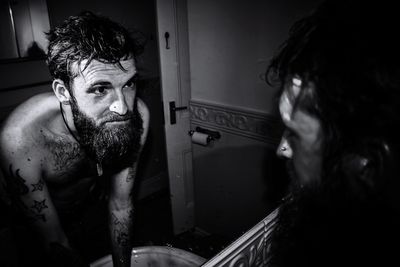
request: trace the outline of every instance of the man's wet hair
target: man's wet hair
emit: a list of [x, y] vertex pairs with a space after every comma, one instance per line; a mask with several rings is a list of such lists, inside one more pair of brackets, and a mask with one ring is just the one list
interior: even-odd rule
[[[400, 74], [398, 44], [390, 30], [393, 26], [390, 15], [375, 20], [373, 15], [369, 16], [365, 6], [359, 1], [334, 0], [325, 2], [311, 14], [295, 23], [291, 29], [290, 35], [270, 64], [266, 76], [268, 82], [283, 89], [283, 85], [295, 75], [301, 78], [303, 88], [312, 88], [308, 90], [303, 90], [296, 105], [321, 120], [324, 136], [324, 171], [329, 174], [341, 164], [344, 156], [355, 155], [369, 159], [377, 168], [376, 176], [384, 168], [378, 160], [382, 155], [373, 155], [376, 153], [394, 152], [399, 150], [398, 142], [400, 119]], [[378, 14], [385, 10], [383, 5], [374, 7], [374, 11]]]
[[93, 59], [105, 63], [118, 64], [122, 68], [119, 61], [128, 59], [132, 57], [136, 62], [138, 56], [143, 52], [145, 40], [144, 36], [140, 31], [136, 30], [129, 31], [119, 24], [106, 17], [95, 14], [89, 11], [83, 11], [76, 16], [72, 16], [67, 19], [60, 25], [56, 27], [47, 33], [49, 44], [47, 56], [47, 63], [51, 74], [53, 78], [62, 80], [68, 88], [71, 81], [77, 74], [71, 71], [72, 62], [80, 64], [81, 61], [87, 60], [85, 67], [87, 67]]

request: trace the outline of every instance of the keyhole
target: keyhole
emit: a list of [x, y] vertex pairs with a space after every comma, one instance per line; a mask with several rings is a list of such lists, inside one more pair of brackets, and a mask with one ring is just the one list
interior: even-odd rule
[[166, 49], [170, 49], [169, 44], [169, 39], [170, 35], [169, 32], [165, 32], [164, 36], [166, 41]]

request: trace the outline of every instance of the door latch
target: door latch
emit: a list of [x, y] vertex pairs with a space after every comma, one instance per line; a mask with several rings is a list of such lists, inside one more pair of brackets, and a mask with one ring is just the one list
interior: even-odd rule
[[177, 107], [175, 105], [175, 101], [171, 101], [169, 102], [170, 114], [170, 121], [171, 125], [176, 124], [176, 111], [186, 110], [189, 107], [185, 106]]

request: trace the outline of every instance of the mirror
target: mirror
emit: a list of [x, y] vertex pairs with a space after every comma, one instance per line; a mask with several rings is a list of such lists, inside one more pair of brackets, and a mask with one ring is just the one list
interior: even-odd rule
[[[0, 50], [0, 60], [31, 58], [42, 53], [28, 51], [46, 51], [46, 42], [39, 33], [49, 29], [49, 19], [52, 25], [58, 25], [69, 16], [74, 15], [85, 9], [107, 16], [129, 28], [134, 27], [144, 32], [149, 40], [141, 60], [147, 72], [143, 85], [145, 89], [142, 98], [150, 109], [151, 121], [149, 136], [141, 158], [136, 194], [137, 208], [134, 233], [134, 246], [165, 245], [184, 249], [209, 259], [272, 211], [283, 190], [283, 181], [270, 181], [281, 177], [272, 169], [280, 167], [276, 162], [274, 147], [280, 134], [272, 115], [272, 104], [266, 109], [266, 103], [273, 103], [273, 92], [260, 77], [264, 72], [269, 58], [286, 35], [289, 26], [296, 18], [305, 13], [316, 0], [308, 0], [308, 6], [295, 0], [285, 0], [277, 2], [258, 0], [246, 4], [242, 1], [185, 0], [157, 1], [172, 4], [187, 1], [187, 19], [181, 20], [189, 25], [178, 29], [189, 32], [187, 40], [180, 39], [182, 48], [185, 42], [189, 47], [179, 55], [190, 59], [190, 72], [188, 94], [192, 100], [190, 104], [191, 128], [202, 127], [220, 132], [222, 137], [209, 146], [192, 145], [192, 150], [186, 153], [185, 164], [193, 164], [194, 186], [182, 194], [195, 195], [195, 227], [189, 231], [175, 235], [172, 230], [174, 222], [171, 213], [169, 185], [166, 160], [164, 126], [170, 120], [165, 120], [163, 107], [161, 102], [162, 88], [160, 81], [159, 47], [165, 48], [167, 56], [176, 46], [177, 37], [169, 33], [169, 38], [157, 40], [157, 24], [156, 1], [107, 0], [86, 1], [74, 0], [33, 0], [7, 1], [1, 0], [0, 17], [1, 21]], [[3, 82], [0, 88], [0, 109], [9, 112], [30, 95], [45, 91], [51, 92], [51, 81], [44, 60], [22, 62], [18, 61], [0, 64], [0, 78]], [[99, 257], [108, 249], [99, 242], [92, 249], [92, 255]], [[99, 237], [104, 237], [106, 229], [92, 227]], [[174, 57], [172, 68], [181, 63]], [[5, 86], [4, 80], [10, 81]]]
[[29, 58], [33, 59], [44, 58], [47, 45], [47, 41], [44, 32], [46, 32], [50, 29], [49, 18], [47, 9], [46, 0], [0, 0], [0, 45], [3, 49], [0, 49], [0, 60], [17, 59]]

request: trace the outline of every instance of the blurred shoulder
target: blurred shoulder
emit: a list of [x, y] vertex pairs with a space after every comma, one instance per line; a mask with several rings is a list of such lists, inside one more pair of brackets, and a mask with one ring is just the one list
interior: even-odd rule
[[150, 119], [150, 113], [148, 108], [146, 104], [139, 98], [137, 98], [137, 107], [143, 121], [143, 130], [142, 139], [141, 143], [144, 144], [147, 137], [149, 127]]
[[143, 120], [144, 126], [144, 127], [149, 125], [148, 124], [150, 119], [150, 114], [149, 110], [147, 106], [144, 102], [144, 101], [139, 98], [137, 100], [137, 104], [138, 110]]

